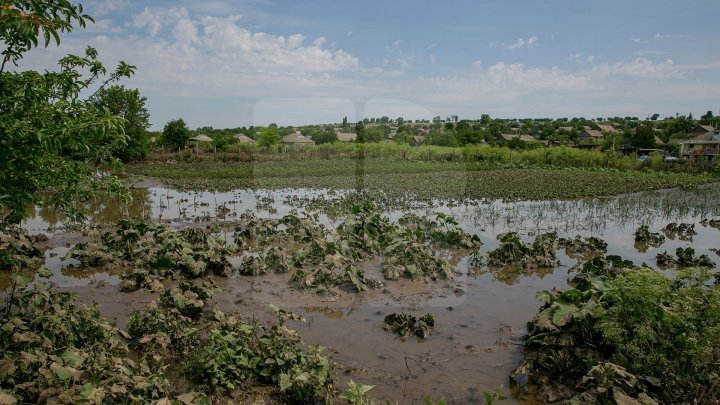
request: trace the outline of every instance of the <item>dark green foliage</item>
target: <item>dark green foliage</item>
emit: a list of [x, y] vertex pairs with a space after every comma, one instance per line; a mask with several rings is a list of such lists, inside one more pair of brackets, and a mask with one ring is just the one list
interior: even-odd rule
[[540, 312], [528, 326], [526, 359], [514, 373], [514, 379], [526, 374], [532, 383], [541, 382], [540, 398], [569, 399], [584, 402], [605, 401], [610, 397], [618, 398], [627, 395], [636, 398], [653, 397], [660, 401], [674, 403], [688, 401], [713, 402], [719, 399], [720, 352], [717, 348], [720, 341], [720, 331], [717, 327], [720, 316], [720, 289], [709, 271], [691, 269], [680, 273], [677, 278], [671, 279], [651, 269], [645, 268], [621, 272], [617, 274], [576, 280], [578, 286], [562, 292], [554, 291], [539, 294], [546, 302]]
[[402, 312], [387, 315], [384, 319], [385, 327], [394, 333], [403, 338], [407, 337], [409, 335], [414, 335], [424, 339], [430, 336], [434, 331], [435, 320], [432, 314], [423, 315], [420, 319]]
[[659, 233], [650, 232], [647, 225], [643, 225], [636, 229], [634, 234], [636, 242], [641, 242], [653, 247], [658, 247], [663, 244], [665, 240], [665, 236]]
[[162, 134], [162, 144], [176, 148], [180, 148], [185, 146], [191, 137], [191, 133], [183, 119], [176, 119], [168, 122], [163, 129]]
[[676, 266], [683, 267], [700, 267], [711, 268], [715, 267], [715, 263], [705, 254], [695, 257], [695, 251], [692, 247], [685, 248], [676, 248], [676, 258], [666, 252], [656, 255], [656, 260], [658, 265], [664, 267], [672, 267]]
[[557, 265], [556, 252], [558, 248], [557, 234], [550, 233], [539, 235], [531, 245], [525, 244], [516, 232], [508, 232], [508, 233], [497, 235], [501, 245], [493, 251], [488, 252], [488, 256], [487, 264], [490, 266], [502, 266], [513, 264], [525, 268], [529, 267], [534, 268], [541, 268], [554, 267]]
[[635, 134], [631, 137], [631, 142], [634, 147], [641, 148], [655, 148], [655, 132], [653, 126], [651, 122], [646, 122], [636, 129]]
[[112, 86], [99, 90], [90, 101], [100, 113], [108, 112], [123, 119], [122, 126], [125, 137], [125, 142], [119, 145], [111, 154], [125, 162], [143, 160], [151, 150], [150, 137], [148, 131], [149, 125], [149, 113], [145, 105], [147, 99], [141, 96], [138, 89], [127, 89], [123, 86]]
[[232, 391], [254, 381], [277, 386], [285, 402], [294, 403], [306, 403], [329, 402], [333, 392], [330, 360], [322, 354], [322, 348], [315, 346], [305, 348], [296, 331], [285, 326], [286, 319], [301, 319], [296, 315], [274, 308], [279, 318], [278, 323], [269, 326], [261, 325], [255, 321], [248, 323], [244, 323], [231, 316], [216, 312], [217, 321], [210, 330], [207, 342], [192, 355], [186, 366], [187, 373], [194, 381], [204, 384], [212, 391]]
[[146, 401], [162, 397], [168, 388], [168, 384], [160, 370], [151, 371], [145, 361], [133, 361], [128, 356], [128, 348], [122, 332], [101, 318], [97, 307], [88, 308], [75, 303], [73, 295], [57, 292], [54, 288], [38, 283], [31, 289], [23, 289], [0, 308], [0, 389], [9, 394], [21, 403], [38, 403], [53, 400], [66, 403], [120, 403]]

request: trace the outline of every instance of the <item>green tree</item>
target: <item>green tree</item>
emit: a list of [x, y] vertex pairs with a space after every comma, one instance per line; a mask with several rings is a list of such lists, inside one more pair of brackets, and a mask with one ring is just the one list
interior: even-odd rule
[[144, 159], [151, 149], [150, 138], [148, 133], [149, 123], [149, 113], [145, 106], [146, 98], [141, 96], [138, 89], [127, 89], [123, 86], [114, 86], [99, 90], [91, 100], [94, 106], [101, 112], [107, 111], [111, 114], [124, 118], [123, 126], [126, 142], [112, 153], [123, 161], [134, 161]]
[[631, 142], [634, 147], [643, 148], [654, 148], [655, 144], [655, 134], [652, 123], [646, 122], [636, 129], [635, 134], [631, 137]]
[[163, 143], [170, 146], [178, 148], [183, 147], [186, 145], [191, 136], [191, 133], [183, 119], [176, 119], [168, 122], [165, 126], [162, 133]]
[[18, 222], [23, 218], [26, 207], [32, 204], [46, 204], [73, 214], [79, 214], [74, 203], [81, 197], [85, 198], [102, 191], [110, 191], [129, 197], [127, 191], [113, 175], [96, 176], [110, 164], [117, 163], [111, 153], [124, 142], [122, 119], [107, 111], [99, 112], [89, 101], [80, 98], [81, 92], [93, 88], [102, 89], [108, 84], [133, 74], [134, 67], [122, 62], [110, 74], [98, 58], [96, 50], [88, 46], [84, 55], [69, 55], [61, 59], [57, 71], [40, 73], [36, 71], [7, 71], [17, 64], [27, 51], [42, 44], [46, 47], [52, 42], [60, 45], [60, 34], [71, 32], [75, 25], [83, 27], [93, 19], [83, 13], [82, 6], [59, 0], [16, 0], [0, 5], [0, 41], [4, 47], [0, 69], [0, 210], [0, 221], [5, 224]]
[[227, 131], [221, 131], [216, 133], [212, 135], [213, 141], [213, 146], [219, 151], [226, 151], [230, 145], [236, 143], [236, 139], [235, 139], [233, 134]]
[[355, 127], [355, 132], [357, 136], [356, 141], [358, 143], [365, 143], [366, 141], [366, 128], [363, 122], [362, 121], [358, 121]]
[[412, 138], [412, 136], [409, 132], [405, 131], [401, 131], [396, 134], [394, 138], [394, 141], [399, 144], [409, 144]]
[[269, 126], [261, 131], [260, 137], [258, 143], [259, 146], [264, 147], [268, 147], [279, 144], [280, 139], [279, 131], [277, 126]]
[[302, 134], [310, 138], [317, 144], [331, 143], [337, 141], [337, 135], [334, 129], [330, 126], [323, 128], [315, 128], [303, 129]]

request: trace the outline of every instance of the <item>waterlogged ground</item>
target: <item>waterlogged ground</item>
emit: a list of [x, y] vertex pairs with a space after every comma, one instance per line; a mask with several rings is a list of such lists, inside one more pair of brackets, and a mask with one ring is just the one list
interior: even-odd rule
[[[223, 291], [212, 300], [224, 310], [245, 317], [272, 318], [267, 306], [271, 303], [304, 315], [308, 323], [295, 325], [306, 343], [327, 346], [338, 365], [339, 388], [349, 379], [376, 386], [373, 396], [406, 402], [427, 395], [454, 403], [484, 403], [483, 390], [508, 385], [508, 375], [522, 358], [524, 325], [536, 314], [540, 304], [535, 295], [537, 291], [566, 287], [570, 269], [582, 261], [559, 252], [560, 265], [556, 269], [532, 271], [472, 267], [466, 253], [450, 250], [441, 253], [459, 272], [454, 280], [429, 283], [402, 279], [385, 283], [385, 287], [360, 293], [344, 291], [337, 297], [319, 296], [312, 290], [298, 291], [288, 288], [289, 274], [268, 274], [255, 277], [235, 276], [213, 279]], [[699, 221], [720, 217], [720, 185], [712, 184], [689, 190], [670, 190], [582, 200], [529, 202], [413, 200], [388, 199], [378, 194], [374, 200], [392, 221], [409, 212], [434, 217], [437, 211], [454, 216], [464, 230], [481, 238], [483, 254], [499, 246], [496, 235], [510, 231], [519, 232], [527, 243], [543, 232], [556, 231], [560, 237], [597, 236], [608, 242], [608, 253], [657, 268], [655, 254], [688, 246], [720, 263], [720, 258], [711, 248], [720, 248], [720, 230]], [[213, 226], [221, 237], [232, 240], [232, 231], [223, 225], [248, 210], [260, 217], [278, 218], [294, 210], [320, 212], [320, 223], [335, 225], [344, 200], [344, 193], [303, 190], [208, 192], [181, 192], [163, 187], [135, 188], [133, 202], [125, 205], [114, 199], [89, 201], [90, 223], [103, 227], [112, 225], [122, 218], [168, 223], [172, 229]], [[38, 211], [23, 224], [30, 234], [45, 233], [49, 238], [45, 245], [46, 266], [53, 272], [52, 281], [65, 289], [79, 293], [81, 302], [101, 304], [101, 314], [123, 326], [131, 309], [144, 307], [153, 297], [146, 292], [121, 293], [118, 288], [120, 270], [91, 272], [74, 268], [74, 259], [62, 260], [74, 244], [88, 239], [82, 232], [62, 227], [62, 220], [49, 211]], [[429, 312], [434, 315], [436, 333], [424, 340], [413, 337], [402, 340], [381, 327], [385, 315], [401, 310], [418, 317]], [[658, 248], [635, 244], [633, 233], [639, 225], [646, 225], [655, 233], [671, 222], [694, 223], [697, 234], [685, 240], [667, 238]], [[379, 261], [370, 261], [358, 266], [368, 274], [382, 280]], [[0, 288], [10, 285], [6, 273], [0, 274]]]

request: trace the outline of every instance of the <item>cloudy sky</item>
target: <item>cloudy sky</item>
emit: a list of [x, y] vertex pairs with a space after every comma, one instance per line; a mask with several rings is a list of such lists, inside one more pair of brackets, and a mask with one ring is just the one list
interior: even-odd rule
[[268, 124], [297, 125], [374, 117], [430, 118], [435, 115], [477, 118], [485, 112], [494, 117], [640, 116], [719, 112], [720, 100], [720, 0], [535, 0], [379, 1], [319, 0], [297, 1], [84, 0], [85, 10], [97, 20], [95, 24], [64, 37], [61, 47], [35, 50], [22, 61], [19, 68], [52, 69], [61, 55], [81, 52], [88, 44], [98, 49], [103, 61], [115, 65], [120, 59], [137, 66], [137, 74], [122, 84], [138, 88], [147, 98], [154, 130], [173, 118], [184, 118], [191, 128], [209, 125], [217, 128]]

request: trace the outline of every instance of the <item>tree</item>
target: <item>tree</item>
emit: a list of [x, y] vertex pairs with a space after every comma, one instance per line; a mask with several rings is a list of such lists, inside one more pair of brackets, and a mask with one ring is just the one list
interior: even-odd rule
[[230, 145], [236, 143], [236, 139], [235, 139], [233, 134], [227, 131], [221, 131], [216, 133], [212, 135], [213, 141], [213, 146], [219, 151], [226, 151]]
[[643, 148], [654, 148], [655, 144], [655, 135], [652, 123], [646, 122], [636, 129], [635, 134], [631, 137], [631, 142], [634, 147]]
[[114, 86], [102, 89], [90, 100], [101, 114], [105, 109], [111, 114], [124, 118], [123, 127], [125, 134], [125, 144], [119, 146], [117, 150], [113, 151], [113, 155], [126, 162], [145, 159], [150, 150], [150, 139], [148, 131], [149, 125], [149, 114], [145, 106], [146, 98], [141, 96], [138, 89], [127, 89], [123, 86]]
[[162, 133], [163, 143], [176, 148], [184, 147], [191, 136], [191, 133], [183, 119], [176, 119], [168, 122], [165, 126]]
[[489, 114], [482, 114], [481, 117], [480, 121], [482, 125], [489, 125], [492, 120]]
[[264, 147], [268, 147], [279, 144], [280, 139], [279, 131], [277, 126], [269, 126], [261, 131], [260, 137], [258, 143], [259, 146]]
[[83, 55], [69, 55], [59, 60], [59, 70], [54, 72], [20, 71], [7, 71], [18, 63], [27, 51], [41, 43], [46, 47], [53, 41], [60, 45], [60, 34], [71, 32], [75, 25], [85, 27], [92, 18], [83, 14], [82, 6], [59, 0], [17, 0], [0, 5], [0, 41], [4, 46], [0, 68], [0, 172], [0, 220], [4, 224], [21, 222], [28, 204], [44, 204], [66, 211], [74, 217], [81, 215], [74, 203], [80, 198], [87, 198], [102, 191], [110, 191], [129, 198], [127, 191], [114, 176], [97, 174], [116, 162], [111, 152], [124, 143], [122, 119], [107, 111], [99, 112], [88, 100], [79, 98], [82, 91], [94, 88], [101, 90], [108, 84], [133, 74], [135, 67], [121, 61], [114, 71], [108, 74], [95, 49], [88, 47]]
[[355, 127], [355, 132], [357, 136], [356, 141], [358, 143], [364, 143], [366, 142], [365, 133], [365, 126], [363, 122], [362, 121], [358, 121]]
[[398, 132], [394, 138], [394, 141], [399, 144], [409, 144], [412, 139], [412, 137], [410, 133], [406, 131], [400, 131], [402, 132]]
[[311, 128], [302, 130], [304, 135], [312, 139], [316, 144], [331, 143], [337, 141], [337, 135], [334, 129], [330, 126], [323, 128]]

